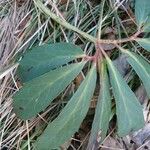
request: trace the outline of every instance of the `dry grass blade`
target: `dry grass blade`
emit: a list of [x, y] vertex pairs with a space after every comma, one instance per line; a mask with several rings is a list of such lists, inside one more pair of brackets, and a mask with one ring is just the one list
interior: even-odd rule
[[[58, 115], [60, 111], [65, 105], [71, 95], [80, 84], [84, 78], [84, 74], [87, 70], [81, 73], [75, 81], [49, 106], [47, 107], [45, 111], [37, 115], [37, 117], [25, 122], [21, 120], [14, 114], [12, 106], [12, 97], [20, 88], [22, 86], [16, 75], [16, 71], [18, 64], [15, 60], [20, 60], [23, 53], [29, 48], [36, 45], [42, 45], [43, 43], [70, 42], [77, 44], [83, 49], [86, 54], [93, 55], [95, 51], [94, 44], [83, 38], [82, 35], [86, 33], [85, 39], [89, 34], [92, 42], [97, 38], [97, 32], [99, 27], [99, 33], [102, 38], [118, 39], [129, 38], [135, 31], [135, 20], [132, 9], [129, 5], [131, 0], [105, 0], [102, 17], [100, 14], [100, 9], [101, 1], [97, 0], [44, 0], [45, 4], [50, 11], [63, 20], [64, 20], [73, 26], [74, 31], [77, 31], [77, 33], [65, 28], [63, 24], [53, 20], [49, 16], [45, 14], [35, 5], [34, 0], [0, 0], [0, 74], [0, 149], [7, 149], [12, 150], [17, 149], [32, 149], [33, 145], [32, 144], [42, 132], [45, 128], [49, 121], [53, 120]], [[88, 140], [94, 113], [93, 109], [95, 108], [96, 100], [94, 99], [94, 105], [92, 105], [86, 119], [85, 118], [84, 128], [81, 127], [77, 134], [62, 146], [73, 149], [86, 149], [87, 142]], [[126, 149], [126, 141], [116, 137], [113, 133], [115, 128], [113, 122], [111, 125], [113, 130], [111, 128], [109, 134], [104, 145], [99, 145], [103, 149]], [[111, 43], [109, 46], [107, 43], [103, 44], [104, 49], [113, 51], [112, 58], [114, 59], [118, 57], [118, 51], [115, 45]], [[146, 53], [132, 41], [127, 45], [123, 43], [123, 44], [131, 49], [132, 48], [145, 56], [149, 59], [149, 53]], [[149, 107], [147, 104], [143, 106], [146, 111], [146, 115], [149, 114]], [[138, 78], [131, 73], [129, 79]], [[111, 32], [105, 33], [107, 27], [111, 28]], [[132, 145], [129, 141], [128, 143], [129, 147]], [[139, 149], [144, 147], [143, 144]], [[113, 109], [113, 114], [116, 112]], [[147, 121], [150, 121], [150, 116]], [[98, 22], [101, 24], [98, 26]], [[122, 44], [120, 41], [120, 47]]]
[[[36, 118], [29, 121], [25, 123], [17, 118], [13, 111], [12, 104], [12, 97], [15, 92], [21, 87], [20, 83], [17, 79], [15, 74], [18, 64], [14, 64], [15, 59], [20, 57], [22, 52], [23, 52], [29, 47], [36, 44], [42, 44], [47, 41], [54, 42], [59, 39], [60, 40], [69, 41], [68, 37], [73, 38], [75, 43], [79, 36], [66, 33], [64, 29], [60, 25], [59, 27], [55, 24], [48, 18], [46, 16], [42, 16], [41, 12], [39, 11], [31, 0], [23, 1], [25, 0], [6, 0], [8, 1], [2, 0], [0, 2], [0, 28], [1, 26], [0, 35], [0, 48], [1, 46], [0, 56], [0, 102], [0, 149], [6, 148], [11, 149], [22, 149], [26, 148], [30, 149], [32, 147], [32, 143], [35, 137], [39, 135], [43, 128], [47, 123], [47, 122], [55, 117], [59, 111], [60, 107], [64, 107], [64, 104], [60, 102], [53, 103], [52, 105], [48, 107], [46, 111], [41, 114]], [[73, 10], [68, 7], [66, 19], [67, 18], [69, 22], [75, 21], [76, 26], [78, 26], [76, 13], [74, 14]], [[58, 7], [62, 7], [62, 4], [56, 5], [51, 0], [51, 10], [56, 13], [63, 17], [62, 13], [60, 12]], [[85, 17], [88, 17], [95, 14], [94, 9], [90, 10]], [[87, 25], [81, 28], [88, 32], [88, 23]], [[68, 89], [62, 96], [63, 100], [68, 91]], [[72, 20], [72, 15], [74, 15], [75, 20]], [[80, 25], [84, 17], [84, 15], [81, 20]], [[71, 5], [75, 5], [73, 2]], [[91, 28], [89, 32], [92, 32]], [[69, 5], [69, 0], [67, 4]]]

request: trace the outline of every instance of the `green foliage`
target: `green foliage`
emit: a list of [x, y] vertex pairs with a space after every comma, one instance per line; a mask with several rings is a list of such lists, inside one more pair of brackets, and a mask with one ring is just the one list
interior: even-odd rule
[[109, 80], [107, 72], [107, 70], [105, 62], [104, 61], [101, 65], [100, 72], [101, 77], [100, 82], [101, 87], [100, 90], [100, 94], [99, 96], [97, 105], [94, 119], [93, 123], [90, 137], [87, 150], [98, 149], [98, 145], [99, 145], [101, 141], [103, 141], [106, 135], [108, 129], [109, 121], [111, 114], [111, 100], [109, 88], [110, 88], [109, 84]]
[[[29, 119], [45, 109], [53, 99], [55, 99], [71, 82], [79, 73], [82, 69], [87, 61], [88, 56], [84, 61], [79, 62], [81, 63], [76, 63], [57, 68], [50, 71], [39, 76], [27, 82], [25, 82], [23, 88], [14, 96], [14, 100], [13, 104], [15, 113], [23, 120]], [[47, 127], [42, 135], [38, 139], [35, 143], [36, 147], [43, 150], [50, 148], [56, 148], [62, 144], [74, 134], [78, 129], [88, 110], [93, 93], [95, 88], [96, 78], [96, 72], [95, 61], [94, 64], [87, 76], [76, 92], [57, 118], [51, 123]], [[118, 128], [118, 136], [124, 136], [133, 131], [139, 129], [143, 126], [144, 122], [142, 108], [134, 94], [108, 57], [106, 57], [108, 67], [109, 71], [109, 76], [111, 83], [116, 103], [116, 109]], [[104, 62], [99, 65], [100, 77], [100, 83], [101, 87], [97, 105], [94, 119], [90, 138], [88, 146], [88, 149], [95, 147], [101, 142], [102, 142], [106, 135], [111, 114], [111, 99], [109, 89], [109, 81], [107, 71], [107, 66]], [[127, 60], [135, 70], [139, 76], [142, 80], [149, 95], [149, 89], [150, 85], [149, 80], [150, 76], [149, 64], [139, 56], [135, 54], [128, 51], [123, 51], [127, 56]], [[56, 55], [62, 57], [62, 53]], [[81, 55], [85, 56], [82, 52]], [[23, 59], [27, 59], [25, 56]], [[97, 137], [99, 140], [98, 142]]]
[[150, 66], [148, 62], [146, 61], [140, 56], [132, 52], [126, 51], [123, 52], [129, 57], [127, 59], [130, 64], [134, 69], [142, 81], [144, 85], [146, 90], [149, 97], [150, 99]]
[[143, 28], [145, 32], [150, 32], [150, 1], [148, 0], [135, 0], [135, 15], [137, 23], [140, 29], [141, 27]]
[[140, 47], [141, 46], [146, 50], [150, 52], [150, 38], [140, 38], [138, 39], [135, 40], [139, 43]]
[[[93, 56], [84, 54], [81, 48], [70, 43], [63, 43], [47, 44], [37, 47], [35, 47], [25, 54], [19, 63], [18, 73], [23, 83], [23, 87], [15, 94], [13, 104], [14, 110], [18, 117], [24, 120], [34, 117], [43, 110], [58, 96], [59, 96], [84, 68], [84, 73], [85, 77], [81, 84], [58, 116], [51, 122], [47, 126], [44, 132], [37, 139], [34, 144], [37, 149], [42, 150], [55, 149], [68, 140], [79, 128], [88, 111], [93, 94], [96, 86], [97, 72], [99, 73], [100, 90], [90, 137], [88, 145], [88, 149], [90, 150], [97, 147], [103, 141], [106, 136], [109, 124], [109, 120], [111, 115], [111, 99], [114, 99], [116, 108], [118, 135], [123, 136], [127, 135], [131, 132], [142, 128], [144, 124], [144, 119], [141, 105], [135, 95], [119, 72], [115, 67], [110, 59], [108, 54], [104, 47], [110, 46], [112, 44], [116, 45], [126, 56], [128, 62], [138, 75], [144, 85], [149, 97], [150, 97], [150, 67], [149, 63], [137, 54], [119, 47], [120, 43], [128, 42], [133, 40], [137, 42], [148, 51], [150, 51], [149, 38], [138, 38], [139, 33], [148, 32], [150, 31], [150, 1], [148, 0], [140, 1], [142, 0], [135, 0], [135, 14], [138, 27], [137, 36], [128, 39], [115, 41], [111, 40], [100, 40], [100, 42], [94, 37], [82, 31], [65, 21], [61, 19], [53, 13], [39, 0], [35, 2], [38, 7], [58, 23], [65, 27], [78, 33], [95, 44], [95, 50], [90, 53], [95, 55]], [[103, 27], [100, 21], [100, 27], [99, 29]], [[102, 34], [100, 30], [98, 34]], [[89, 65], [84, 67], [86, 63]], [[112, 88], [112, 92], [110, 92], [110, 88]]]
[[110, 79], [113, 91], [114, 96], [116, 101], [116, 105], [118, 128], [118, 135], [120, 136], [124, 136], [128, 133], [135, 130], [142, 128], [144, 124], [144, 121], [142, 108], [140, 104], [134, 94], [129, 87], [125, 81], [121, 76], [119, 72], [118, 72], [113, 64], [109, 58], [107, 58], [108, 66], [110, 75]]
[[35, 116], [38, 113], [43, 110], [49, 105], [51, 101], [59, 95], [70, 83], [79, 73], [82, 69], [85, 63], [86, 62], [83, 62], [79, 63], [73, 64], [60, 68], [59, 68], [44, 74], [30, 81], [25, 83], [23, 88], [18, 92], [16, 94], [14, 97], [14, 101], [13, 103], [14, 109], [16, 113], [20, 118], [25, 120]]
[[93, 95], [96, 83], [96, 66], [93, 66], [87, 76], [82, 83], [79, 88], [73, 96], [65, 107], [60, 114], [53, 122], [48, 125], [43, 134], [39, 137], [35, 143], [36, 148], [40, 150], [43, 150], [52, 149], [56, 148], [62, 144], [74, 134], [79, 129], [80, 125], [87, 113], [88, 109], [90, 105], [90, 101]]
[[37, 47], [35, 47], [27, 53], [24, 54], [23, 58], [20, 62], [19, 68], [18, 69], [18, 73], [22, 81], [24, 82], [28, 81], [45, 73], [57, 67], [65, 64], [75, 59], [83, 56], [84, 54], [81, 48], [69, 43], [57, 43], [55, 44], [45, 44], [41, 46]]

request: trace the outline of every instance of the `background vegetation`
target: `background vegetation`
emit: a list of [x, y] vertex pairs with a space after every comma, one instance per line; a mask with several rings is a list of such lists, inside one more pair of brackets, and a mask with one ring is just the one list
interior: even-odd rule
[[[81, 30], [97, 38], [97, 30], [103, 39], [107, 39], [108, 38], [113, 40], [116, 39], [128, 38], [136, 32], [137, 27], [135, 22], [134, 7], [134, 1], [128, 1], [108, 0], [104, 2], [102, 1], [79, 0], [57, 1], [51, 0], [45, 1], [45, 5], [60, 18], [72, 24], [75, 28], [72, 29], [77, 32], [70, 30], [73, 27], [65, 28], [67, 25], [62, 22], [52, 20], [50, 16], [42, 12], [37, 6], [37, 4], [30, 0], [25, 1], [23, 0], [1, 0], [0, 3], [0, 45], [1, 49], [0, 54], [0, 67], [1, 71], [0, 76], [0, 122], [0, 149], [33, 149], [32, 144], [43, 131], [46, 126], [47, 126], [48, 122], [54, 120], [74, 92], [79, 86], [84, 77], [84, 73], [82, 71], [76, 78], [59, 97], [48, 106], [45, 111], [40, 113], [37, 117], [28, 121], [23, 121], [17, 118], [13, 111], [12, 102], [12, 96], [18, 91], [22, 84], [18, 79], [16, 75], [16, 69], [19, 63], [15, 63], [26, 50], [34, 46], [41, 45], [45, 43], [68, 42], [74, 43], [82, 48], [86, 54], [93, 54], [95, 50], [92, 37], [84, 35]], [[128, 66], [124, 57], [120, 55], [117, 48], [111, 44], [107, 45], [103, 44], [104, 50], [110, 50], [114, 52], [110, 55], [115, 64], [136, 94], [144, 108], [143, 110], [146, 124], [142, 131], [136, 132], [124, 138], [120, 138], [115, 134], [116, 124], [115, 126], [116, 119], [114, 115], [115, 109], [112, 113], [112, 119], [109, 128], [108, 136], [105, 139], [103, 145], [99, 145], [103, 149], [140, 149], [149, 148], [149, 141], [148, 139], [150, 131], [149, 123], [149, 105], [147, 96], [143, 86], [135, 72]], [[97, 88], [91, 103], [90, 109], [78, 132], [67, 142], [60, 148], [65, 149], [82, 149], [84, 150], [87, 145], [88, 140], [94, 115], [94, 112], [99, 92], [99, 88]], [[142, 49], [138, 44], [132, 41], [127, 45], [122, 45], [137, 51], [140, 55], [144, 55], [148, 61], [150, 60], [149, 53]], [[89, 66], [83, 71], [87, 72]], [[138, 35], [142, 37], [144, 35]], [[144, 137], [142, 135], [146, 133]]]

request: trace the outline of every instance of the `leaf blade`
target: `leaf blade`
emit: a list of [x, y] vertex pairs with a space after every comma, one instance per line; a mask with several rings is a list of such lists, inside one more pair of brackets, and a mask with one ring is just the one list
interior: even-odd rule
[[150, 52], [150, 38], [139, 38], [135, 40], [139, 43], [139, 45], [145, 49], [146, 50]]
[[[107, 70], [105, 62], [103, 62], [100, 69], [100, 84], [101, 86], [100, 93], [97, 104], [95, 114], [90, 137], [87, 150], [96, 149], [98, 149], [100, 142], [102, 142], [104, 139], [106, 135], [108, 129], [109, 121], [111, 114], [111, 101], [109, 87], [109, 81], [108, 77]], [[98, 140], [99, 139], [101, 140]]]
[[63, 67], [58, 69], [56, 69], [45, 74], [30, 81], [25, 83], [23, 88], [18, 92], [17, 92], [13, 98], [14, 99], [13, 104], [15, 113], [21, 118], [24, 120], [30, 119], [30, 118], [35, 116], [38, 113], [46, 108], [50, 102], [60, 94], [70, 83], [78, 74], [82, 69], [85, 64], [85, 62], [81, 62], [81, 63], [72, 64], [68, 66]]
[[32, 50], [25, 53], [23, 58], [20, 62], [20, 64], [18, 68], [18, 73], [20, 77], [23, 82], [26, 82], [47, 72], [57, 67], [65, 64], [79, 57], [84, 56], [84, 54], [81, 48], [70, 43], [56, 43], [52, 44], [44, 44], [44, 45], [32, 48]]
[[149, 32], [150, 30], [150, 1], [148, 0], [135, 0], [135, 15], [137, 23], [141, 29], [142, 25], [143, 26], [144, 32]]
[[90, 99], [92, 98], [94, 91], [96, 83], [96, 68], [94, 65], [85, 79], [81, 84], [79, 88], [68, 103], [57, 118], [51, 123], [48, 126], [44, 132], [38, 139], [35, 143], [37, 149], [42, 150], [40, 149], [44, 150], [56, 148], [62, 144], [74, 134], [78, 129], [87, 112], [90, 105]]
[[134, 69], [142, 81], [143, 83], [149, 98], [150, 98], [150, 64], [147, 62], [140, 56], [132, 52], [126, 51], [124, 51], [125, 55], [127, 56], [127, 60], [129, 63]]
[[116, 107], [117, 118], [118, 130], [118, 135], [120, 136], [124, 136], [128, 134], [132, 131], [137, 130], [143, 127], [144, 123], [144, 119], [143, 114], [142, 107], [138, 101], [134, 94], [129, 87], [125, 81], [121, 76], [118, 71], [114, 66], [109, 58], [107, 58], [108, 67], [110, 75], [110, 78], [114, 96], [115, 97]]

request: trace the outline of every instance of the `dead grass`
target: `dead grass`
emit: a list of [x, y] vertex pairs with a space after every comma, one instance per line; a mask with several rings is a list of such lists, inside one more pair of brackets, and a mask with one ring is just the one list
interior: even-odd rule
[[[66, 30], [63, 26], [60, 26], [53, 21], [47, 16], [44, 15], [37, 9], [32, 0], [0, 0], [0, 66], [0, 70], [2, 70], [0, 73], [1, 78], [0, 83], [0, 149], [28, 149], [32, 149], [32, 143], [45, 127], [49, 121], [54, 119], [59, 112], [60, 108], [64, 107], [65, 100], [57, 101], [51, 104], [44, 112], [40, 114], [35, 118], [28, 121], [23, 121], [17, 118], [13, 111], [12, 104], [12, 98], [15, 92], [18, 91], [21, 85], [16, 76], [15, 71], [16, 73], [17, 64], [15, 64], [15, 60], [20, 58], [21, 54], [28, 48], [32, 47], [34, 45], [40, 45], [46, 42], [50, 42], [51, 43], [59, 41], [64, 41], [68, 42], [70, 41], [76, 43], [82, 47], [86, 53], [90, 53], [94, 50], [94, 45], [84, 39], [79, 35], [70, 31]], [[93, 35], [96, 35], [97, 28], [97, 24], [99, 17], [99, 6], [95, 3], [91, 3], [91, 1], [77, 0], [68, 0], [68, 2], [62, 1], [55, 3], [51, 0], [45, 2], [50, 5], [48, 7], [60, 17], [65, 19], [72, 24], [77, 27], [84, 31]], [[88, 137], [90, 131], [86, 130], [82, 139], [74, 137], [72, 143], [68, 142], [65, 147], [68, 147], [68, 145], [73, 149], [78, 149], [82, 148], [84, 150], [85, 148]], [[107, 12], [104, 13], [108, 15], [108, 19], [102, 27], [102, 29], [104, 25], [114, 26], [114, 17], [112, 17], [112, 11], [111, 9]], [[119, 145], [120, 149], [124, 148], [123, 142], [114, 135], [111, 137], [109, 134], [108, 138], [115, 138], [115, 142]], [[100, 146], [107, 149], [116, 149], [116, 145], [112, 143], [111, 147], [105, 146]], [[123, 32], [127, 34], [124, 24], [125, 20], [120, 22], [123, 27]], [[118, 27], [118, 36], [121, 36], [120, 27]], [[75, 148], [75, 141], [79, 144], [78, 148]], [[65, 97], [66, 92], [59, 98], [61, 99]], [[128, 20], [132, 21], [131, 15], [129, 16]], [[74, 90], [74, 85], [69, 86]], [[116, 9], [119, 5], [115, 3]], [[101, 31], [104, 33], [104, 30]]]
[[[24, 52], [28, 48], [35, 44], [41, 44], [45, 42], [55, 42], [56, 40], [65, 41], [69, 41], [68, 37], [71, 37], [75, 43], [79, 35], [74, 34], [66, 35], [64, 28], [53, 23], [49, 18], [42, 15], [31, 0], [24, 1], [14, 0], [1, 0], [0, 3], [1, 14], [0, 19], [0, 38], [1, 36], [0, 43], [1, 50], [0, 53], [0, 67], [1, 71], [0, 96], [0, 149], [6, 148], [11, 149], [29, 149], [32, 147], [30, 143], [40, 134], [42, 129], [47, 123], [47, 122], [55, 117], [59, 111], [59, 107], [62, 107], [60, 102], [54, 103], [49, 106], [50, 107], [36, 118], [25, 122], [17, 118], [13, 111], [12, 104], [12, 98], [14, 93], [20, 88], [20, 84], [17, 80], [15, 75], [17, 64], [14, 64], [17, 57], [19, 58], [20, 54]], [[63, 14], [58, 11], [57, 4], [55, 4], [51, 0], [52, 9], [58, 16], [63, 17]], [[72, 15], [74, 10], [68, 9], [67, 6], [60, 6], [62, 7], [66, 7], [66, 13], [69, 12], [71, 14], [66, 16], [68, 19], [72, 20]], [[75, 25], [82, 24], [82, 20], [78, 23], [77, 16], [74, 16], [73, 20]], [[91, 9], [91, 12], [86, 15], [84, 19], [88, 18], [93, 13]], [[74, 12], [77, 13], [78, 16], [78, 12]], [[82, 27], [83, 29], [86, 27]]]

